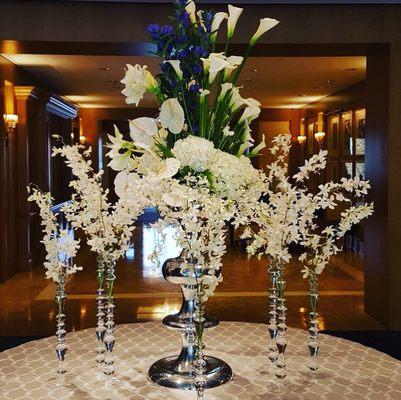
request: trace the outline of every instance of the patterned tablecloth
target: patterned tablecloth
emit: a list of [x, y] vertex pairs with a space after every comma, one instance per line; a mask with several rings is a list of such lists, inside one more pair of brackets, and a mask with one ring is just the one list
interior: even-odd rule
[[[307, 357], [306, 332], [295, 329], [288, 329], [288, 376], [283, 387], [279, 389], [266, 356], [267, 330], [263, 324], [223, 323], [212, 331], [208, 331], [206, 341], [207, 353], [222, 358], [230, 364], [236, 374], [233, 381], [221, 387], [207, 391], [205, 400], [236, 400], [279, 399], [336, 400], [343, 399], [358, 400], [401, 399], [401, 362], [374, 350], [342, 339], [321, 335], [320, 371], [314, 380], [306, 368]], [[62, 386], [54, 377], [56, 364], [54, 347], [56, 339], [50, 338], [31, 342], [0, 354], [0, 400], [118, 400], [122, 399], [137, 400], [145, 399], [164, 400], [196, 399], [195, 393], [161, 388], [149, 382], [146, 376], [149, 366], [158, 359], [176, 353], [180, 344], [179, 334], [168, 330], [158, 323], [144, 323], [117, 326], [115, 351], [117, 373], [115, 382], [107, 381], [94, 362], [96, 343], [93, 329], [72, 333], [67, 336], [70, 349], [67, 355], [68, 373]]]

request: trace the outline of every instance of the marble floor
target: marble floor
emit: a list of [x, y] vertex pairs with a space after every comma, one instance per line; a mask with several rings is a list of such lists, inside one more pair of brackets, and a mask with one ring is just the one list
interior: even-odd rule
[[[126, 259], [120, 262], [117, 267], [117, 282], [115, 287], [117, 308], [116, 319], [119, 324], [140, 321], [159, 321], [167, 314], [178, 310], [180, 303], [180, 294], [177, 287], [163, 280], [160, 269], [151, 262], [147, 256], [153, 249], [157, 238], [154, 230], [146, 226], [137, 229], [135, 236], [135, 245], [127, 253]], [[224, 282], [219, 286], [215, 295], [207, 304], [207, 312], [224, 321], [236, 321], [265, 322], [267, 317], [267, 277], [266, 260], [248, 259], [244, 251], [239, 247], [231, 247], [225, 257], [223, 265]], [[44, 278], [43, 268], [37, 267], [30, 272], [18, 274], [0, 286], [0, 336], [45, 336], [54, 333], [55, 317], [53, 302], [54, 291], [52, 283]], [[354, 256], [339, 256], [334, 258], [321, 277], [320, 286], [320, 325], [323, 330], [378, 330], [383, 329], [378, 323], [364, 312], [364, 289], [362, 263], [361, 259]], [[96, 262], [94, 255], [86, 248], [81, 249], [76, 261], [84, 270], [69, 280], [68, 285], [69, 299], [67, 303], [68, 330], [79, 330], [95, 325]], [[288, 326], [304, 328], [307, 323], [307, 282], [303, 281], [298, 263], [294, 261], [287, 266]], [[171, 238], [162, 258], [176, 256], [179, 252]]]

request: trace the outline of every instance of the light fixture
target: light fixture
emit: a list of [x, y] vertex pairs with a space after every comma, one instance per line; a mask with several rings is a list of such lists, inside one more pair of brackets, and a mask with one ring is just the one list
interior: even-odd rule
[[298, 135], [297, 138], [298, 143], [302, 146], [306, 141], [307, 137], [306, 139], [306, 136], [302, 135]]
[[86, 138], [86, 136], [84, 134], [83, 127], [82, 118], [79, 118], [79, 141], [81, 144], [85, 144]]
[[6, 147], [8, 144], [9, 134], [13, 132], [14, 132], [18, 122], [18, 115], [12, 114], [3, 114], [3, 116], [5, 123], [6, 128], [5, 137], [5, 141]]
[[325, 136], [325, 132], [321, 131], [319, 131], [315, 133], [314, 136], [316, 140], [319, 144], [322, 144], [324, 140]]
[[7, 129], [15, 129], [17, 125], [18, 121], [18, 115], [14, 114], [4, 114], [3, 116]]

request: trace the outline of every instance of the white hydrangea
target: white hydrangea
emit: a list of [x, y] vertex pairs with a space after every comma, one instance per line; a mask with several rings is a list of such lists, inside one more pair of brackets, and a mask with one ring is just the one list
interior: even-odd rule
[[191, 135], [184, 139], [178, 140], [173, 147], [172, 152], [179, 161], [182, 166], [186, 166], [197, 172], [199, 172], [207, 170], [210, 160], [214, 157], [216, 150], [212, 142], [203, 138]]

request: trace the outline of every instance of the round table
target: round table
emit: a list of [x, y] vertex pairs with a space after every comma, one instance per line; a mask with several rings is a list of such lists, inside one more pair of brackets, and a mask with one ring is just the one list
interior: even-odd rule
[[[230, 364], [235, 374], [234, 378], [229, 384], [206, 391], [205, 400], [237, 400], [278, 399], [337, 400], [341, 399], [358, 400], [401, 399], [401, 362], [379, 352], [356, 343], [321, 334], [320, 370], [314, 379], [306, 368], [307, 358], [307, 332], [297, 329], [289, 329], [287, 354], [288, 374], [283, 387], [279, 388], [266, 355], [267, 341], [267, 329], [265, 325], [233, 322], [224, 322], [206, 334], [206, 345], [207, 353], [221, 358]], [[151, 364], [160, 358], [177, 353], [180, 345], [179, 335], [157, 323], [140, 323], [117, 326], [115, 351], [116, 359], [116, 379], [110, 381], [102, 373], [94, 361], [96, 346], [94, 328], [68, 334], [67, 372], [62, 382], [56, 377], [55, 338], [47, 338], [25, 344], [0, 354], [0, 400], [118, 400], [127, 399], [131, 400], [152, 399], [157, 400], [196, 399], [195, 393], [179, 391], [156, 386], [147, 380], [147, 371]]]

